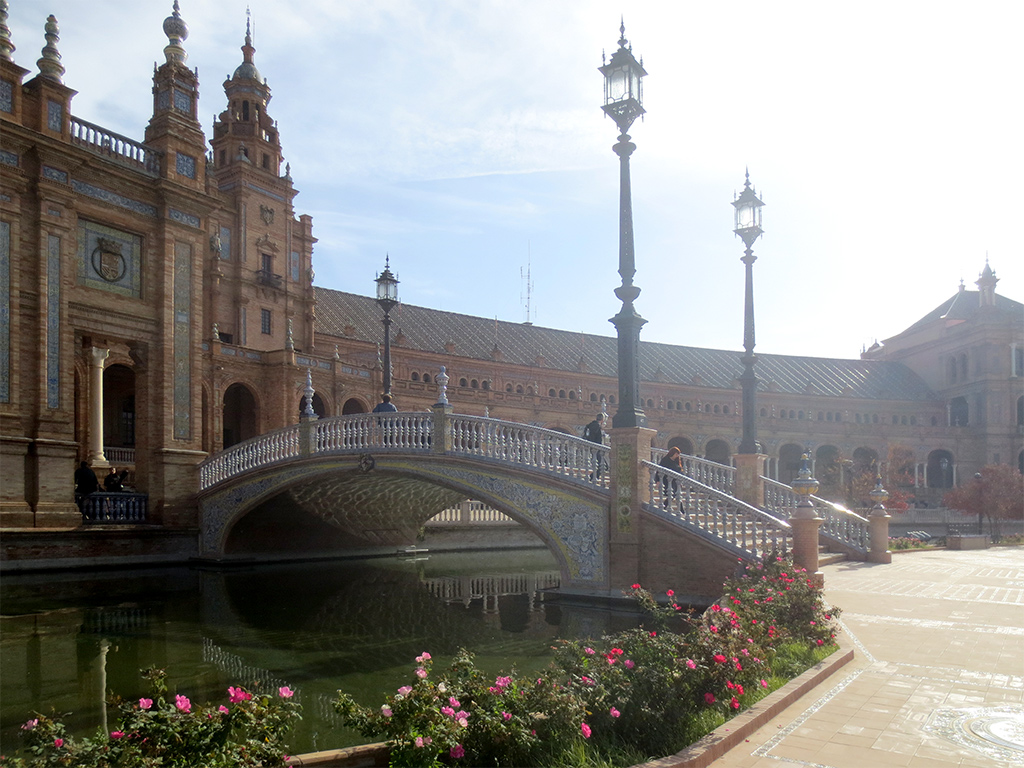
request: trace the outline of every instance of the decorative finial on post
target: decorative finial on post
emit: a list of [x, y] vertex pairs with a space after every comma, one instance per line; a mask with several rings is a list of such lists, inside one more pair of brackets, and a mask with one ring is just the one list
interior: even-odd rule
[[307, 368], [306, 384], [304, 392], [304, 404], [303, 417], [308, 419], [317, 418], [317, 415], [313, 408], [313, 399], [315, 392], [312, 382], [311, 369]]
[[0, 0], [0, 59], [13, 62], [12, 55], [16, 48], [11, 39], [10, 29], [7, 24], [9, 7], [8, 0]]
[[187, 39], [189, 30], [187, 25], [181, 17], [178, 0], [174, 1], [172, 15], [166, 18], [163, 23], [163, 30], [169, 41], [164, 51], [167, 64], [176, 64], [184, 66], [187, 59], [187, 54], [182, 44]]
[[61, 62], [61, 56], [57, 47], [59, 40], [59, 28], [56, 17], [52, 14], [48, 17], [44, 28], [46, 44], [41, 51], [42, 57], [36, 61], [42, 76], [62, 84], [62, 79], [65, 69]]
[[884, 503], [888, 500], [890, 493], [882, 487], [882, 480], [880, 475], [876, 475], [875, 482], [875, 486], [868, 494], [873, 503], [870, 515], [886, 515], [886, 510]]
[[340, 361], [341, 357], [340, 355], [339, 346], [335, 344], [334, 348], [334, 352], [333, 359], [336, 361]]
[[819, 483], [813, 476], [810, 467], [810, 453], [806, 452], [802, 455], [800, 468], [797, 479], [792, 482], [792, 490], [801, 497], [793, 517], [815, 517], [813, 503], [809, 497], [819, 490]]
[[445, 366], [441, 366], [439, 372], [435, 378], [435, 380], [439, 387], [439, 397], [436, 405], [448, 405], [449, 403], [446, 392], [449, 379]]

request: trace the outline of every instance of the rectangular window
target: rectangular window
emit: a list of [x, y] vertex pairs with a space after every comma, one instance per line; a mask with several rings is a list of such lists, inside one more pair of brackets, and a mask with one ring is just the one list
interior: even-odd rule
[[300, 276], [300, 260], [299, 253], [293, 251], [290, 255], [290, 266], [291, 280], [298, 283]]
[[268, 335], [272, 333], [272, 314], [270, 309], [261, 309], [261, 332]]

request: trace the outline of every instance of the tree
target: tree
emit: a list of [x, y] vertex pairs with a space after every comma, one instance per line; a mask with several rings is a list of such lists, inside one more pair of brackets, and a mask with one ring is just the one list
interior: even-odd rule
[[1024, 475], [1009, 465], [997, 464], [986, 466], [969, 482], [946, 493], [943, 502], [946, 507], [957, 510], [987, 518], [994, 542], [1000, 539], [999, 522], [1005, 520], [1024, 520]]

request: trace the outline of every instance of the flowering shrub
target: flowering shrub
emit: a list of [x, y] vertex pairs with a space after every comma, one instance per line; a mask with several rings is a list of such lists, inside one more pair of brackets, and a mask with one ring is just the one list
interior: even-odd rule
[[232, 768], [244, 766], [266, 768], [287, 765], [283, 739], [299, 712], [299, 705], [293, 701], [294, 692], [287, 687], [279, 688], [276, 696], [255, 695], [241, 688], [228, 688], [228, 705], [197, 705], [184, 694], [168, 695], [165, 671], [152, 669], [144, 672], [152, 687], [152, 695], [135, 701], [113, 700], [119, 711], [116, 728], [91, 738], [78, 739], [67, 735], [59, 717], [35, 716], [22, 726], [28, 757], [0, 758], [0, 765], [33, 768], [60, 766], [87, 768], [170, 766], [214, 768]]
[[391, 766], [576, 765], [579, 750], [607, 755], [627, 749], [639, 757], [676, 752], [767, 693], [777, 681], [774, 666], [784, 667], [787, 674], [797, 671], [789, 658], [819, 659], [818, 651], [833, 648], [838, 610], [823, 605], [819, 588], [789, 561], [774, 556], [757, 565], [745, 565], [740, 574], [725, 583], [723, 600], [696, 617], [681, 609], [670, 590], [661, 602], [637, 583], [629, 592], [646, 612], [646, 625], [595, 641], [563, 641], [556, 649], [553, 663], [536, 681], [511, 675], [486, 679], [463, 650], [447, 671], [435, 676], [428, 653], [416, 658], [414, 676], [377, 710], [360, 706], [340, 691], [336, 707], [344, 722], [371, 738], [386, 740], [391, 747]]

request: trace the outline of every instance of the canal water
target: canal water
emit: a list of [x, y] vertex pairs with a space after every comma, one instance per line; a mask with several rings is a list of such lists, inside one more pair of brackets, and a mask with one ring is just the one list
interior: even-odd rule
[[304, 715], [288, 743], [294, 754], [362, 743], [362, 737], [339, 726], [331, 704], [340, 688], [367, 705], [378, 705], [385, 695], [410, 682], [416, 656], [427, 650], [442, 669], [462, 646], [475, 653], [478, 665], [494, 675], [514, 668], [526, 673], [546, 666], [555, 639], [597, 637], [636, 620], [631, 617], [555, 601], [544, 591], [558, 585], [556, 564], [546, 549], [493, 552], [437, 554], [401, 559], [371, 559], [210, 570], [186, 567], [80, 573], [5, 575], [0, 584], [0, 754], [17, 748], [19, 726], [34, 712], [72, 713], [65, 719], [73, 733], [89, 733], [104, 724], [104, 694], [111, 691], [132, 701], [147, 692], [138, 671], [149, 666], [167, 669], [171, 689], [197, 701], [224, 702], [229, 684], [270, 692], [285, 684], [295, 690]]

